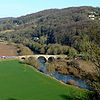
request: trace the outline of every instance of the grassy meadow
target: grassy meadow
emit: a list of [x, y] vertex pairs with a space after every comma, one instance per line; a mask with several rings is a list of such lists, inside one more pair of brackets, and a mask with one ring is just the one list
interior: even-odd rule
[[34, 69], [30, 67], [29, 66], [24, 64], [19, 61], [15, 60], [11, 60], [9, 61], [0, 61], [0, 100], [89, 100], [88, 95], [90, 92], [87, 90], [81, 89], [71, 86], [62, 84], [59, 82], [45, 75], [38, 72]]

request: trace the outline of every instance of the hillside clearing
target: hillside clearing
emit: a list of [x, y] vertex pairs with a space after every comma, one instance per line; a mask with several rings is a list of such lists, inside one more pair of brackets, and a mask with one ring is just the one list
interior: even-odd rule
[[0, 56], [16, 56], [17, 55], [17, 51], [15, 46], [6, 44], [1, 43], [3, 44], [0, 44]]

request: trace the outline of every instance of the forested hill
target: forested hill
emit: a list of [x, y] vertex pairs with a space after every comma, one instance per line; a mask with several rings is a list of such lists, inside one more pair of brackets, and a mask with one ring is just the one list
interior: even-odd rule
[[[59, 43], [57, 44], [65, 45], [73, 47], [78, 51], [81, 52], [81, 50], [80, 46], [84, 43], [88, 41], [90, 41], [94, 43], [98, 46], [100, 46], [100, 8], [88, 7], [89, 6], [85, 6], [81, 7], [73, 7], [62, 9], [51, 9], [42, 11], [24, 16], [23, 16], [16, 18], [11, 18], [6, 20], [0, 20], [0, 38], [8, 41], [12, 41], [16, 43], [23, 43], [23, 44], [28, 46], [34, 50], [34, 47], [32, 47], [32, 44], [36, 44], [37, 50], [38, 52], [40, 48], [41, 50], [41, 44], [43, 48], [43, 45], [52, 44]], [[80, 41], [82, 42], [79, 42]]]

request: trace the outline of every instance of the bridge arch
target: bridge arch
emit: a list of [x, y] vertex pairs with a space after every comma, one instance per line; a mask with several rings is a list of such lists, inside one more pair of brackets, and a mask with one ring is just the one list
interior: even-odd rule
[[21, 60], [25, 60], [27, 58], [23, 57], [22, 56]]
[[59, 60], [63, 58], [62, 57], [58, 57], [55, 59]]
[[55, 61], [55, 57], [49, 57], [48, 60], [49, 63]]
[[39, 60], [40, 63], [45, 63], [49, 60], [44, 57], [44, 56], [40, 56], [36, 59]]

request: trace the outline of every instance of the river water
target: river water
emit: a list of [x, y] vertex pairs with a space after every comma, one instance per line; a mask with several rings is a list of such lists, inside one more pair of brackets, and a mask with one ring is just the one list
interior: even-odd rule
[[71, 75], [64, 75], [57, 72], [52, 73], [48, 73], [47, 68], [46, 70], [46, 65], [44, 59], [39, 58], [38, 60], [41, 64], [40, 68], [38, 69], [40, 70], [44, 73], [49, 75], [57, 79], [58, 80], [59, 80], [67, 84], [68, 83], [72, 80], [74, 80], [74, 81], [77, 85], [77, 87], [86, 89], [91, 90], [90, 86], [87, 84], [85, 79], [83, 79], [77, 78]]

